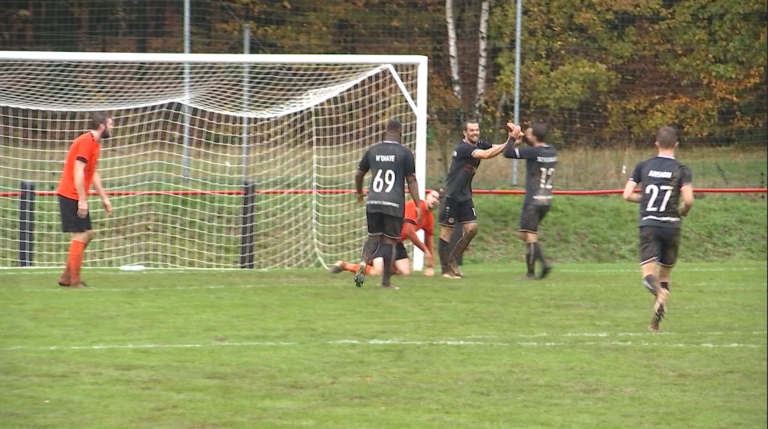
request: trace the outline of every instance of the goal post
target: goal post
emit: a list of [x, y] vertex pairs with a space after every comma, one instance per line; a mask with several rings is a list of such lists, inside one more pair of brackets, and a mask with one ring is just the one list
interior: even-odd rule
[[[96, 239], [89, 245], [85, 265], [93, 268], [140, 264], [152, 268], [240, 268], [246, 260], [255, 268], [291, 268], [333, 264], [337, 259], [356, 260], [366, 235], [365, 208], [357, 204], [353, 194], [355, 168], [366, 148], [382, 139], [386, 120], [396, 116], [404, 124], [403, 144], [414, 152], [421, 197], [425, 195], [426, 163], [428, 60], [423, 56], [361, 55], [259, 55], [88, 53], [0, 51], [0, 267], [20, 266], [21, 249], [35, 249], [23, 263], [36, 267], [61, 267], [65, 262], [69, 236], [60, 232], [55, 192], [70, 143], [87, 129], [87, 120], [93, 111], [108, 110], [115, 121], [114, 136], [102, 142], [99, 170], [115, 207], [112, 217], [105, 216], [97, 198], [92, 197], [91, 207]], [[34, 205], [20, 205], [22, 182], [34, 188]], [[414, 247], [414, 269], [423, 269], [423, 254]], [[35, 208], [33, 218], [19, 213], [27, 206]], [[25, 237], [33, 237], [34, 243], [22, 243]], [[21, 234], [20, 226], [33, 229]]]

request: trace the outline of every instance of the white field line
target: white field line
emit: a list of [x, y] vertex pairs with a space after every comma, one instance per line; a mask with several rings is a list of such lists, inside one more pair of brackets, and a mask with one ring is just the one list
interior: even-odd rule
[[[333, 284], [310, 284], [307, 282], [301, 282], [297, 283], [284, 283], [225, 285], [178, 286], [166, 287], [140, 287], [118, 288], [108, 288], [92, 287], [76, 290], [84, 292], [129, 292], [152, 291], [204, 290], [238, 289], [261, 288], [300, 287], [316, 288], [325, 287], [343, 287], [348, 288], [348, 284], [337, 283]], [[69, 288], [53, 286], [44, 288], [30, 288], [19, 285], [20, 287], [6, 289], [0, 288], [0, 292], [66, 292], [71, 291]], [[729, 288], [747, 286], [768, 286], [768, 283], [728, 283]], [[705, 286], [723, 286], [719, 283], [705, 282], [698, 283], [689, 283], [685, 284], [686, 287]], [[547, 282], [542, 285], [546, 286]], [[607, 287], [603, 285], [600, 287]]]
[[[165, 274], [171, 273], [176, 274], [191, 274], [198, 275], [202, 273], [243, 273], [247, 270], [233, 269], [174, 269], [152, 268], [141, 271], [121, 271], [116, 268], [86, 268], [85, 271], [91, 273], [100, 273], [128, 275]], [[0, 269], [0, 277], [4, 276], [21, 275], [49, 275], [53, 273], [60, 273], [62, 269], [50, 268], [10, 268], [4, 267]], [[697, 268], [685, 268], [681, 267], [674, 270], [675, 273], [686, 272], [722, 272], [745, 271], [768, 271], [767, 267]], [[636, 269], [556, 269], [556, 272], [565, 273], [636, 273], [640, 271], [639, 267]], [[289, 270], [250, 270], [254, 274], [297, 274], [297, 272]], [[299, 273], [314, 273], [320, 270], [300, 270]], [[490, 269], [489, 272], [501, 272], [498, 270]]]
[[500, 342], [449, 340], [413, 340], [391, 339], [382, 340], [378, 339], [364, 340], [343, 339], [330, 341], [314, 343], [278, 342], [228, 342], [200, 344], [142, 344], [71, 346], [66, 345], [41, 347], [29, 346], [15, 346], [0, 348], [2, 351], [84, 350], [129, 349], [197, 348], [232, 347], [286, 347], [291, 346], [346, 345], [363, 346], [367, 345], [380, 346], [458, 346], [471, 347], [475, 346], [514, 347], [591, 347], [595, 346], [608, 347], [612, 346], [631, 347], [656, 347], [691, 348], [766, 348], [766, 344], [751, 344], [729, 343], [720, 344], [706, 343], [679, 343], [667, 344], [643, 341], [634, 341], [574, 342], [536, 342], [532, 341], [520, 342]]

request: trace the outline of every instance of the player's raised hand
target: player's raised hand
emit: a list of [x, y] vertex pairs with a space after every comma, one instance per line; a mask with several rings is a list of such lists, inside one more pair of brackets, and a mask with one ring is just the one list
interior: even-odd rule
[[522, 128], [519, 126], [511, 122], [507, 122], [506, 127], [507, 125], [508, 132], [510, 137], [514, 138], [515, 140], [519, 139], [522, 133]]
[[109, 199], [107, 198], [106, 198], [102, 200], [102, 201], [105, 211], [105, 212], [107, 215], [111, 215], [112, 213], [113, 207]]
[[86, 201], [78, 201], [78, 205], [77, 216], [80, 218], [85, 218], [88, 214], [88, 202]]

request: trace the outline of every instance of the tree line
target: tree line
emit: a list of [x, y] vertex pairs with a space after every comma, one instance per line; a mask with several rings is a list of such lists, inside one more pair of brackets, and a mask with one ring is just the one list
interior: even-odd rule
[[[660, 125], [675, 124], [689, 142], [723, 144], [766, 144], [767, 109], [768, 17], [766, 0], [748, 2], [735, 0], [525, 0], [522, 25], [521, 118], [525, 121], [543, 121], [552, 125], [554, 142], [561, 145], [621, 145], [647, 142]], [[473, 115], [481, 119], [490, 138], [513, 113], [515, 2], [503, 0], [192, 0], [192, 52], [242, 52], [243, 24], [250, 24], [252, 53], [420, 54], [430, 56], [430, 141], [445, 143], [457, 136], [463, 120]], [[132, 52], [180, 52], [183, 48], [183, 10], [181, 0], [5, 0], [0, 15], [0, 49]]]

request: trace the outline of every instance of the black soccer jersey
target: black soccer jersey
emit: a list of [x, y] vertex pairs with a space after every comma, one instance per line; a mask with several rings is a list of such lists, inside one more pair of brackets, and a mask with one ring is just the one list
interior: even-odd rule
[[413, 153], [407, 148], [396, 142], [385, 141], [370, 147], [360, 162], [359, 169], [363, 171], [371, 171], [371, 179], [367, 201], [367, 211], [377, 213], [403, 218], [405, 209], [405, 181], [407, 176], [415, 175], [415, 165]]
[[525, 204], [546, 205], [550, 205], [552, 201], [552, 193], [554, 180], [554, 176], [557, 163], [557, 152], [555, 147], [547, 145], [535, 147], [514, 148], [511, 144], [505, 147], [504, 156], [509, 158], [526, 160], [526, 191]]
[[692, 172], [688, 167], [677, 162], [674, 158], [658, 156], [642, 162], [636, 166], [629, 180], [642, 185], [642, 201], [640, 207], [640, 226], [653, 226], [675, 228], [680, 228], [681, 218], [678, 209], [682, 186], [692, 184]]
[[471, 145], [462, 139], [456, 146], [453, 154], [450, 169], [446, 181], [445, 192], [447, 197], [460, 202], [472, 199], [472, 189], [471, 184], [481, 160], [472, 156], [475, 150], [486, 150], [494, 147], [491, 143], [483, 141], [478, 141], [476, 145]]

